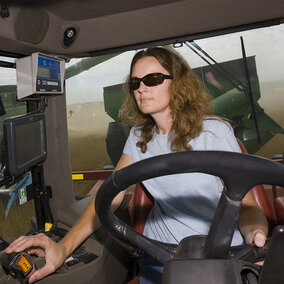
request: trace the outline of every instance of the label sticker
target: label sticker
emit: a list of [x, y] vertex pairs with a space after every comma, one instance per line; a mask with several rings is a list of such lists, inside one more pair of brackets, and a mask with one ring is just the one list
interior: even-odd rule
[[72, 174], [72, 180], [84, 180], [84, 175], [82, 174]]
[[21, 205], [27, 202], [27, 196], [26, 187], [25, 187], [21, 189], [19, 189], [19, 204]]

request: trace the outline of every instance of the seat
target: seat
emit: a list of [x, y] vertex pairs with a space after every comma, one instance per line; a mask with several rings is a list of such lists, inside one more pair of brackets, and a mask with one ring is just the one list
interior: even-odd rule
[[146, 220], [150, 211], [154, 204], [154, 201], [151, 195], [142, 183], [140, 183], [136, 185], [136, 188], [133, 203], [133, 228], [138, 232], [141, 234], [143, 233]]
[[277, 219], [279, 225], [284, 225], [284, 196], [279, 196], [281, 197], [278, 197], [274, 199], [274, 203], [275, 211]]
[[[273, 202], [275, 213], [276, 218], [278, 226], [279, 225], [284, 225], [284, 188], [283, 188], [279, 186], [272, 186], [272, 192]], [[284, 153], [280, 156], [282, 157], [277, 156], [277, 159], [274, 160], [281, 163], [284, 163]]]

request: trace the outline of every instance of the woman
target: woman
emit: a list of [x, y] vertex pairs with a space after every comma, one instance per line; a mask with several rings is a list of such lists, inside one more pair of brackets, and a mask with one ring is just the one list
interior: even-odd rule
[[[216, 117], [209, 116], [211, 98], [206, 92], [203, 85], [184, 60], [174, 52], [159, 47], [140, 52], [134, 56], [130, 70], [130, 75], [126, 89], [126, 102], [122, 109], [122, 118], [135, 124], [126, 143], [124, 153], [131, 157], [134, 162], [157, 155], [169, 153], [174, 151], [197, 150], [219, 150], [240, 152], [236, 139], [230, 126]], [[207, 234], [223, 187], [221, 182], [218, 178], [208, 175], [195, 173], [179, 176], [175, 175], [144, 181], [145, 186], [155, 199], [155, 205], [148, 217], [144, 230], [144, 234], [151, 238], [170, 243], [177, 243], [185, 236], [200, 234]], [[243, 214], [241, 214], [240, 223], [241, 229], [249, 242], [257, 242], [258, 238], [263, 242], [267, 232], [265, 219], [258, 207], [252, 207], [259, 216], [251, 220], [255, 225], [248, 229], [249, 222], [243, 222]], [[160, 283], [161, 273], [157, 272], [159, 264], [145, 256], [141, 261], [143, 263], [140, 280], [141, 283]], [[241, 244], [243, 240], [239, 230], [236, 230], [232, 244], [236, 245]], [[250, 193], [244, 201], [244, 209], [248, 203], [255, 203]], [[149, 275], [157, 275], [153, 282], [145, 280]]]
[[[145, 51], [141, 51], [134, 56], [130, 69], [130, 74], [125, 85], [126, 93], [126, 100], [121, 111], [121, 115], [124, 120], [135, 125], [132, 129], [121, 158], [117, 165], [115, 170], [120, 169], [134, 162], [149, 157], [176, 151], [195, 150], [213, 150], [240, 151], [230, 126], [218, 118], [210, 116], [210, 97], [199, 80], [194, 74], [186, 62], [178, 55], [172, 51], [161, 48], [152, 48]], [[162, 241], [173, 243], [178, 243], [184, 236], [199, 234], [207, 234], [222, 188], [222, 184], [218, 178], [203, 174], [182, 174], [178, 179], [174, 176], [161, 177], [143, 182], [155, 199], [155, 205], [148, 218], [144, 233], [149, 237]], [[30, 276], [30, 283], [42, 278], [57, 269], [74, 249], [99, 226], [99, 221], [94, 210], [94, 197], [79, 220], [62, 241], [56, 244], [43, 235], [28, 237], [21, 237], [11, 244], [6, 253], [21, 251], [28, 248], [30, 252], [45, 256], [46, 265]], [[264, 245], [267, 228], [266, 220], [261, 211], [257, 206], [250, 192], [244, 199], [239, 221], [240, 230], [248, 243], [253, 243], [259, 246]], [[162, 266], [148, 257], [142, 257], [140, 283], [161, 283]], [[122, 191], [115, 199], [112, 205], [112, 209], [117, 208], [125, 195]], [[232, 244], [242, 244], [242, 236], [237, 229]], [[39, 246], [43, 249], [33, 249]], [[147, 275], [153, 278], [148, 280]]]

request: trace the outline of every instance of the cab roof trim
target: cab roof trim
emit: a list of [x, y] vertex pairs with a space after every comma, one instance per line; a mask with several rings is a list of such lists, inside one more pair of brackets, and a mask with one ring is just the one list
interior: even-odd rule
[[[21, 56], [27, 55], [38, 51], [50, 54], [56, 54], [68, 57], [81, 57], [138, 47], [148, 46], [154, 44], [160, 44], [200, 38], [207, 36], [218, 35], [234, 31], [275, 24], [280, 24], [284, 18], [284, 1], [252, 0], [229, 1], [225, 0], [147, 0], [143, 1], [139, 0], [69, 0], [31, 1], [7, 0], [3, 3], [9, 10], [9, 17], [0, 17], [0, 50], [4, 53], [15, 54]], [[68, 46], [64, 45], [64, 32], [71, 27], [75, 29], [74, 41]]]

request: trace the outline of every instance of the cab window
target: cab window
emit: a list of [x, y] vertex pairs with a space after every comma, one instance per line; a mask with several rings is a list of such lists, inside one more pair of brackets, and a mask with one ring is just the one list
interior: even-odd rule
[[[284, 24], [280, 25], [257, 29], [197, 40], [190, 42], [177, 43], [167, 46], [181, 53], [204, 83], [213, 97], [214, 113], [231, 121], [236, 135], [243, 143], [249, 153], [271, 158], [283, 153], [284, 143], [284, 114], [283, 110], [284, 100], [284, 70], [281, 64], [284, 62], [283, 53], [284, 40], [282, 35], [284, 31]], [[66, 83], [68, 127], [72, 170], [91, 170], [102, 169], [112, 164], [106, 148], [106, 143], [110, 123], [118, 121], [118, 114], [123, 98], [122, 84], [128, 74], [131, 60], [136, 50], [102, 57], [93, 57], [81, 59], [73, 59], [67, 66], [67, 70], [72, 68], [74, 76], [67, 78]], [[75, 182], [75, 190], [87, 193], [95, 182], [83, 182]]]
[[[18, 197], [19, 193], [19, 188], [14, 184], [11, 188], [5, 188], [4, 186], [0, 188], [0, 221], [1, 219], [0, 233], [1, 237], [5, 238], [25, 233], [30, 230], [30, 220], [32, 216], [35, 216], [33, 200], [24, 203], [20, 206]], [[16, 79], [16, 70], [13, 68], [0, 67], [0, 97], [3, 104], [3, 108], [0, 104], [0, 142], [3, 138], [3, 122], [5, 118], [21, 115], [26, 113], [26, 103], [17, 100]], [[0, 61], [14, 63], [16, 59], [7, 57], [0, 57]], [[1, 170], [2, 168], [3, 150], [4, 152], [2, 141], [1, 143]], [[5, 114], [1, 111], [5, 110]]]

